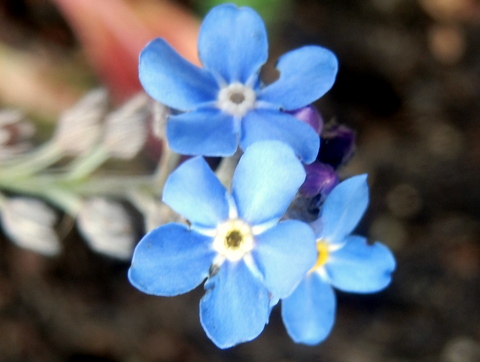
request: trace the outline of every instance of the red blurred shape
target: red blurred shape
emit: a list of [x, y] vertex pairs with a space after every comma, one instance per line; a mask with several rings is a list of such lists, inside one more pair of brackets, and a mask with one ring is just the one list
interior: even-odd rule
[[83, 46], [85, 52], [92, 66], [104, 84], [108, 87], [113, 99], [117, 103], [121, 103], [141, 89], [138, 77], [138, 55], [145, 45], [151, 40], [157, 37], [161, 37], [165, 39], [184, 57], [195, 64], [199, 64], [196, 44], [199, 27], [199, 21], [192, 15], [177, 5], [167, 1], [135, 0], [53, 0], [64, 14]]

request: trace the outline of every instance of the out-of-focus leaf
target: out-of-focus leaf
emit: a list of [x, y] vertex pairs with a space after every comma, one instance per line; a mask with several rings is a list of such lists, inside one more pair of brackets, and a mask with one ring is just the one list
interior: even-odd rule
[[269, 28], [282, 21], [286, 15], [290, 12], [290, 8], [292, 4], [291, 0], [238, 0], [234, 1], [218, 0], [197, 0], [196, 5], [201, 13], [205, 14], [213, 7], [224, 3], [228, 3], [232, 2], [239, 6], [247, 6], [256, 10], [261, 16], [266, 24]]

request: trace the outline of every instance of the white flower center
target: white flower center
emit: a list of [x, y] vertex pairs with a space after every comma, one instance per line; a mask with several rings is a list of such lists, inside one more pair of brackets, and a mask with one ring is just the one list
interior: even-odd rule
[[243, 258], [243, 256], [252, 250], [254, 245], [254, 240], [250, 226], [242, 220], [238, 219], [230, 219], [218, 226], [216, 232], [213, 244], [214, 249], [220, 254], [230, 261], [237, 261]]
[[224, 111], [232, 115], [242, 117], [250, 110], [254, 108], [256, 99], [255, 93], [253, 89], [239, 82], [235, 82], [221, 89], [218, 95], [217, 106]]

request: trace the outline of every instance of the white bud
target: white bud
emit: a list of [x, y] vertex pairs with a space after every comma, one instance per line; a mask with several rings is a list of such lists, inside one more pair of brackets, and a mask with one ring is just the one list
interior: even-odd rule
[[132, 217], [128, 214], [123, 205], [118, 202], [98, 197], [85, 201], [77, 216], [77, 225], [80, 232], [94, 251], [107, 255], [114, 258], [125, 260], [130, 258], [132, 254], [134, 245], [137, 239]]
[[0, 159], [7, 159], [11, 157], [25, 152], [32, 148], [31, 139], [35, 132], [35, 128], [33, 124], [27, 120], [25, 118], [23, 113], [17, 110], [11, 109], [7, 109], [3, 110], [0, 110]]
[[150, 115], [149, 100], [145, 93], [141, 93], [131, 99], [120, 108], [107, 116], [105, 121], [106, 125], [103, 144], [110, 156], [121, 159], [132, 159], [141, 150], [145, 143], [148, 133], [148, 120]]
[[53, 256], [59, 253], [61, 248], [58, 236], [55, 231], [54, 227], [57, 221], [57, 217], [53, 209], [43, 202], [37, 199], [21, 197], [7, 199], [1, 210], [1, 220], [5, 234], [17, 245], [44, 255]]
[[76, 155], [84, 153], [90, 150], [99, 140], [101, 136], [103, 128], [102, 120], [107, 110], [108, 102], [108, 95], [106, 91], [102, 89], [98, 89], [88, 93], [77, 103], [72, 107], [68, 109], [61, 114], [54, 138], [58, 146], [67, 154]]

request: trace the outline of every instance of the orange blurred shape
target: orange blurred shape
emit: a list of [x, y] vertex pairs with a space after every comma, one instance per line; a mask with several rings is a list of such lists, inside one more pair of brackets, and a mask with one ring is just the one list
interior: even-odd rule
[[184, 57], [195, 64], [199, 64], [197, 53], [197, 39], [199, 28], [199, 21], [186, 10], [177, 5], [165, 0], [53, 0], [63, 13], [82, 44], [86, 55], [102, 81], [109, 89], [113, 99], [117, 103], [122, 102], [140, 90], [141, 86], [138, 79], [138, 57], [140, 52], [147, 43], [157, 37], [162, 37], [169, 43]]

